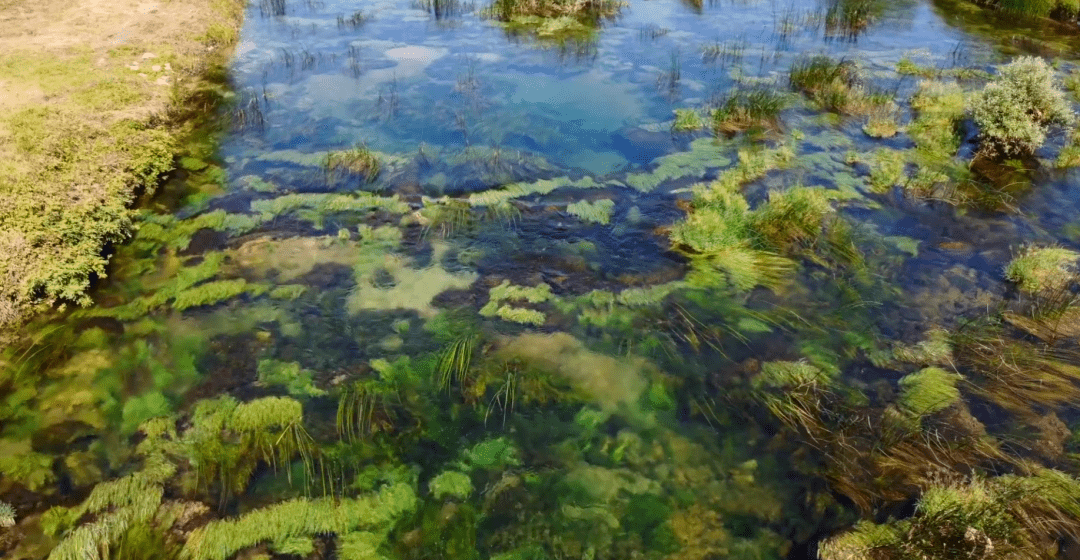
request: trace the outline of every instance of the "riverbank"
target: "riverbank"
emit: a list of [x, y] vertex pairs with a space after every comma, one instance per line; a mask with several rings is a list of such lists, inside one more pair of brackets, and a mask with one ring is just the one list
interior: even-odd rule
[[162, 175], [172, 170], [195, 126], [220, 97], [223, 68], [243, 18], [243, 0], [77, 0], [0, 0], [0, 329], [16, 327], [38, 308], [61, 302], [89, 304], [87, 292], [93, 278], [104, 274], [108, 260], [106, 247], [127, 237], [133, 224], [131, 206], [137, 196], [156, 187]]

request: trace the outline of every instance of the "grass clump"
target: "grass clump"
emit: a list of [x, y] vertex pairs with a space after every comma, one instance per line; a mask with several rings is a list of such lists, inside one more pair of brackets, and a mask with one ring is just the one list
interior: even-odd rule
[[1064, 290], [1077, 279], [1077, 262], [1080, 258], [1080, 253], [1060, 247], [1039, 247], [1031, 245], [1024, 248], [1005, 268], [1005, 275], [1008, 280], [1015, 282], [1020, 289], [1030, 293], [1053, 292]]
[[712, 113], [712, 121], [713, 129], [718, 133], [733, 133], [753, 128], [770, 129], [779, 129], [779, 115], [786, 105], [785, 96], [771, 88], [759, 87], [751, 89], [738, 90], [729, 94], [726, 98], [722, 99]]
[[901, 393], [898, 403], [902, 409], [914, 416], [919, 417], [942, 410], [950, 406], [960, 398], [960, 392], [955, 386], [961, 378], [958, 374], [952, 373], [936, 367], [930, 367], [908, 375], [901, 379], [899, 383]]
[[897, 560], [912, 558], [932, 558], [944, 560], [1034, 560], [1054, 557], [1058, 538], [1065, 534], [1074, 534], [1080, 493], [1080, 482], [1060, 471], [1036, 468], [1028, 475], [1007, 475], [990, 478], [977, 477], [964, 481], [934, 484], [925, 491], [919, 500], [914, 517], [878, 524], [862, 521], [849, 532], [825, 540], [818, 548], [821, 560], [848, 560], [858, 558]]
[[982, 155], [993, 158], [1029, 155], [1043, 144], [1048, 127], [1054, 123], [1069, 124], [1076, 120], [1071, 108], [1057, 82], [1053, 69], [1040, 58], [1027, 56], [1019, 58], [1000, 68], [997, 76], [972, 98], [971, 107], [973, 117], [980, 130]]
[[366, 145], [358, 145], [348, 150], [334, 151], [327, 154], [325, 164], [328, 174], [343, 173], [352, 176], [358, 176], [366, 183], [372, 183], [378, 176], [382, 167], [378, 158]]
[[534, 33], [539, 38], [560, 40], [569, 39], [590, 39], [602, 21], [616, 18], [626, 4], [621, 0], [495, 0], [484, 12], [487, 16], [504, 23], [510, 31], [523, 30]]
[[911, 101], [912, 108], [916, 111], [916, 116], [908, 128], [908, 132], [915, 144], [922, 164], [939, 164], [953, 157], [959, 148], [960, 139], [956, 131], [957, 124], [965, 113], [965, 94], [955, 82], [922, 81], [917, 92]]
[[789, 82], [792, 88], [803, 93], [823, 109], [834, 113], [851, 115], [868, 113], [891, 102], [887, 95], [871, 92], [859, 84], [858, 74], [854, 63], [844, 60], [837, 61], [825, 55], [799, 57], [792, 65], [789, 74]]
[[671, 129], [676, 132], [690, 132], [699, 130], [703, 128], [704, 124], [699, 113], [692, 109], [677, 109], [675, 112], [675, 119]]

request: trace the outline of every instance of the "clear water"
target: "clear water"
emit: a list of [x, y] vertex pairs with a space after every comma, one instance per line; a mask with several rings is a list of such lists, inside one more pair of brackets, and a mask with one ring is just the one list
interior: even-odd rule
[[[780, 137], [794, 137], [795, 162], [744, 187], [753, 205], [797, 183], [844, 193], [835, 204], [867, 258], [867, 273], [857, 278], [805, 262], [783, 288], [709, 292], [689, 281], [687, 259], [671, 250], [665, 231], [683, 217], [691, 186], [730, 168], [751, 140], [670, 131], [675, 108], [700, 108], [742, 84], [769, 83], [786, 90], [788, 67], [802, 53], [822, 53], [856, 62], [868, 84], [896, 94], [904, 115], [918, 79], [897, 75], [896, 63], [906, 56], [925, 66], [988, 68], [1021, 49], [1005, 30], [988, 36], [974, 16], [926, 1], [889, 2], [871, 26], [854, 35], [827, 29], [822, 2], [635, 0], [590, 38], [561, 43], [508, 33], [476, 4], [437, 15], [406, 0], [353, 1], [289, 2], [282, 17], [251, 5], [231, 72], [244, 120], [224, 134], [218, 156], [227, 178], [219, 186], [180, 176], [168, 188], [189, 194], [177, 207], [150, 206], [140, 235], [118, 251], [111, 277], [95, 294], [99, 306], [42, 322], [8, 355], [8, 383], [0, 442], [22, 471], [6, 497], [25, 512], [80, 500], [94, 483], [138, 469], [131, 443], [141, 421], [176, 414], [182, 431], [197, 401], [228, 393], [241, 400], [287, 394], [303, 403], [307, 432], [343, 463], [337, 493], [356, 495], [371, 490], [379, 478], [410, 481], [420, 498], [417, 514], [388, 533], [386, 554], [419, 558], [529, 557], [538, 546], [551, 558], [775, 558], [804, 555], [806, 543], [855, 519], [851, 507], [812, 476], [813, 460], [759, 412], [746, 409], [745, 380], [760, 361], [807, 359], [836, 366], [859, 388], [893, 384], [900, 374], [871, 366], [876, 348], [919, 341], [932, 326], [952, 327], [1011, 294], [1001, 268], [1023, 242], [1078, 244], [1078, 172], [1042, 170], [1006, 211], [967, 209], [869, 190], [865, 171], [847, 162], [848, 154], [911, 146], [905, 135], [877, 141], [862, 134], [860, 118], [828, 119], [793, 94]], [[365, 442], [341, 451], [334, 419], [341, 395], [357, 381], [378, 389], [385, 398]], [[306, 492], [263, 465], [216, 513], [228, 516]], [[360, 193], [396, 198], [396, 208], [264, 210], [295, 195]], [[377, 152], [383, 169], [372, 183], [326, 173], [325, 154], [359, 145]], [[440, 387], [438, 359], [468, 332], [477, 336], [470, 378]], [[237, 293], [186, 306], [166, 296], [205, 281], [247, 282]], [[471, 193], [489, 195], [513, 184], [532, 186], [501, 213], [480, 207], [455, 212]], [[169, 233], [222, 210], [233, 217], [264, 216], [248, 227], [192, 230], [190, 240]], [[473, 492], [448, 499], [429, 483], [447, 470], [467, 473]], [[582, 200], [613, 203], [608, 224], [578, 219], [567, 207]], [[502, 283], [539, 289], [531, 294], [490, 303]], [[528, 320], [500, 318], [499, 306], [533, 311]], [[208, 273], [178, 287], [178, 278], [218, 260]], [[213, 489], [196, 488], [187, 495], [215, 506]], [[711, 60], [701, 52], [712, 44], [730, 54]], [[1060, 132], [1042, 157], [1052, 158], [1063, 139]], [[341, 23], [360, 9], [364, 24]], [[174, 215], [157, 239], [148, 232]], [[19, 549], [45, 551], [50, 540]]]

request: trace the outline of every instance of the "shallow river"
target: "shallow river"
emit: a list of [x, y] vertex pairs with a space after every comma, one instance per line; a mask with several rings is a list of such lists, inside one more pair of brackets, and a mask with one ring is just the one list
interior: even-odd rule
[[[788, 86], [789, 68], [808, 54], [826, 54], [856, 68], [861, 86], [891, 96], [901, 128], [915, 118], [909, 102], [921, 79], [896, 72], [902, 59], [942, 73], [958, 68], [989, 71], [1018, 53], [1059, 57], [1076, 47], [1045, 29], [1011, 28], [968, 9], [929, 1], [871, 2], [866, 25], [845, 25], [829, 2], [634, 0], [593, 31], [552, 38], [529, 28], [512, 30], [485, 16], [486, 4], [408, 0], [266, 0], [250, 5], [231, 71], [235, 98], [225, 131], [192, 151], [158, 199], [147, 203], [139, 233], [116, 252], [110, 277], [95, 292], [96, 307], [65, 311], [28, 329], [27, 340], [9, 350], [0, 439], [9, 500], [23, 512], [79, 503], [94, 484], [143, 469], [145, 421], [166, 417], [167, 455], [178, 469], [164, 485], [164, 499], [202, 501], [212, 516], [231, 516], [297, 496], [361, 497], [402, 487], [416, 502], [361, 532], [263, 540], [258, 551], [301, 557], [363, 558], [366, 549], [394, 558], [803, 558], [822, 537], [854, 523], [857, 512], [809, 441], [782, 427], [758, 393], [769, 362], [802, 362], [837, 378], [872, 404], [888, 402], [906, 372], [896, 349], [976, 319], [1018, 297], [1002, 269], [1026, 242], [1077, 248], [1080, 240], [1080, 172], [1052, 167], [1066, 134], [1057, 129], [1030, 163], [1043, 162], [990, 204], [956, 204], [914, 196], [901, 185], [874, 186], [878, 152], [915, 148], [906, 132], [878, 139], [862, 132], [868, 117], [830, 115]], [[797, 186], [826, 191], [826, 227], [858, 255], [823, 253], [817, 240], [774, 263], [782, 278], [705, 268], [697, 254], [672, 243], [698, 186], [728, 174], [761, 152], [783, 159], [739, 183], [751, 210]], [[677, 110], [712, 108], [733, 90], [778, 90], [786, 105], [774, 129], [731, 135], [672, 130]], [[205, 426], [215, 414], [238, 415], [222, 395], [244, 402], [278, 396], [277, 406], [300, 403], [304, 417], [251, 429]], [[377, 174], [328, 166], [344, 150], [366, 151], [379, 161]], [[959, 156], [970, 158], [974, 133], [964, 121]], [[297, 428], [308, 443], [284, 446]], [[968, 91], [982, 87], [978, 79], [958, 82]], [[230, 448], [254, 457], [223, 459]]]

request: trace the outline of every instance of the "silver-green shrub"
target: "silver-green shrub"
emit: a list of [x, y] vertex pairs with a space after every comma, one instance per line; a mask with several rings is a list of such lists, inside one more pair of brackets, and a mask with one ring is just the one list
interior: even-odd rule
[[1074, 114], [1050, 67], [1039, 57], [1020, 57], [1011, 63], [1001, 67], [997, 76], [972, 98], [971, 107], [974, 119], [980, 129], [983, 153], [990, 156], [1016, 156], [1030, 153], [1043, 144], [1048, 126], [1052, 123], [1068, 124], [1074, 120]]

